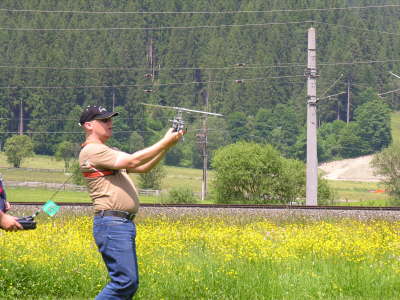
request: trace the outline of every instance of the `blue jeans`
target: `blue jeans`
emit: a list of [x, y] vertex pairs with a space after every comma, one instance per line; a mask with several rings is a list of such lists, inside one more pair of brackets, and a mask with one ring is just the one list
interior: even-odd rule
[[136, 234], [136, 227], [134, 223], [126, 219], [112, 216], [95, 216], [94, 221], [93, 232], [96, 243], [105, 263], [109, 273], [110, 281], [95, 299], [99, 300], [108, 299], [106, 300], [119, 299], [131, 299], [138, 288], [139, 282], [135, 240]]

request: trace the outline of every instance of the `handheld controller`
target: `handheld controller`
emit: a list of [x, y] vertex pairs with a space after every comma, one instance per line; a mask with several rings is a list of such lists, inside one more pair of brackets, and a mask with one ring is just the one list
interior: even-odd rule
[[[26, 217], [18, 217], [17, 220], [22, 226], [24, 230], [35, 229], [36, 229], [36, 223], [34, 219], [34, 216], [30, 216]], [[0, 181], [0, 210], [5, 213], [6, 213], [6, 197], [5, 192], [2, 186], [1, 179]]]
[[[24, 230], [36, 229], [36, 221], [35, 221], [33, 216], [29, 216], [27, 217], [17, 217], [17, 221], [21, 224]], [[0, 210], [4, 212], [6, 212], [5, 205], [5, 201], [4, 199], [0, 199]]]
[[22, 226], [24, 230], [27, 230], [36, 229], [36, 221], [35, 221], [33, 216], [29, 216], [27, 217], [22, 217], [17, 219], [17, 220]]

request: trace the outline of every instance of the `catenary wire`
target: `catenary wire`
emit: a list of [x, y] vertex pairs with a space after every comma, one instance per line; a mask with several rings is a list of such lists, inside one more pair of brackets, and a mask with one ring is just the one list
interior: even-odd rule
[[[149, 87], [149, 84], [136, 84], [132, 85], [90, 85], [84, 86], [86, 85], [78, 86], [0, 86], [0, 89], [68, 89], [91, 88], [123, 88], [140, 87], [144, 88]], [[223, 81], [195, 81], [191, 82], [159, 83], [150, 86], [154, 88], [161, 86], [174, 86], [181, 85], [200, 84], [221, 83], [230, 82], [234, 83], [238, 80], [231, 80], [227, 81], [221, 80]], [[260, 78], [255, 78], [239, 79], [243, 82], [252, 81], [263, 81], [271, 79], [296, 78], [294, 77], [305, 77], [302, 73], [301, 75], [295, 75], [275, 76]]]
[[[75, 118], [6, 118], [0, 117], [0, 120], [10, 120], [18, 121], [22, 120], [26, 121], [28, 120], [32, 120], [43, 121], [41, 120], [50, 121], [71, 121], [76, 122], [77, 119]], [[130, 120], [143, 121], [147, 119], [143, 117], [120, 117], [119, 115], [118, 120]], [[168, 117], [159, 117], [158, 115], [157, 120], [169, 120], [172, 118]], [[201, 116], [195, 117], [196, 116], [192, 114], [192, 118], [201, 118]], [[211, 115], [210, 115], [209, 117], [215, 117]]]
[[391, 35], [398, 36], [400, 36], [400, 33], [390, 32], [383, 31], [379, 30], [366, 29], [364, 28], [356, 27], [345, 25], [336, 24], [324, 22], [318, 21], [313, 21], [313, 23], [317, 24], [321, 24], [329, 26], [339, 27], [342, 28], [355, 30], [360, 31], [372, 32], [374, 33]]
[[335, 80], [335, 82], [331, 85], [322, 93], [321, 97], [324, 97], [329, 90], [336, 85], [339, 80], [343, 77], [343, 73], [342, 75], [341, 73], [339, 78]]
[[[382, 63], [399, 62], [400, 59], [392, 59], [390, 60], [368, 60], [364, 61], [342, 62], [326, 62], [318, 63], [319, 66], [335, 66], [346, 65], [369, 64]], [[29, 88], [31, 89], [36, 88], [40, 89], [41, 88], [50, 89], [55, 88], [53, 89], [62, 88], [108, 88], [131, 87], [148, 87], [150, 84], [143, 84], [139, 85], [114, 85], [92, 86], [62, 86], [46, 87], [42, 86], [30, 87], [23, 87], [25, 88]], [[221, 83], [226, 81], [208, 81], [202, 82], [197, 82], [177, 83], [157, 84], [153, 86], [160, 86], [171, 85], [194, 84], [217, 83]], [[17, 89], [22, 87], [2, 86], [0, 89]], [[289, 63], [285, 65], [306, 66], [295, 63]], [[278, 77], [269, 77], [265, 79], [272, 78], [284, 78], [288, 76], [276, 76]], [[260, 80], [259, 78], [257, 79], [243, 79], [249, 81], [256, 80]], [[289, 76], [289, 77], [297, 77], [302, 75]], [[174, 67], [170, 69], [181, 69], [177, 67]], [[198, 69], [202, 67], [196, 67], [192, 69]], [[276, 67], [280, 65], [274, 66], [267, 66], [270, 67]], [[20, 66], [20, 68], [26, 68], [21, 66]], [[78, 69], [84, 69], [83, 67]], [[182, 69], [187, 69], [186, 67]]]
[[32, 32], [57, 31], [113, 31], [134, 30], [155, 31], [159, 30], [182, 29], [195, 29], [220, 28], [243, 27], [261, 27], [275, 25], [294, 25], [312, 23], [315, 21], [309, 20], [304, 21], [282, 22], [259, 23], [251, 24], [232, 24], [210, 25], [188, 26], [171, 26], [149, 27], [118, 27], [89, 28], [20, 28], [4, 27], [0, 27], [0, 30], [7, 31], [28, 31]]
[[[77, 134], [84, 135], [83, 131], [31, 131], [24, 131], [24, 134], [30, 135], [37, 134]], [[146, 130], [145, 131], [141, 130], [123, 130], [121, 131], [113, 131], [113, 135], [115, 134], [126, 133], [130, 133], [134, 132], [141, 133], [154, 133], [154, 131]], [[208, 131], [229, 132], [229, 130], [216, 128], [209, 128]], [[0, 132], [0, 134], [18, 134], [21, 132], [17, 131], [3, 131], [5, 132]], [[192, 131], [201, 131], [205, 129], [201, 128], [193, 128], [189, 130]]]
[[266, 10], [257, 10], [221, 11], [88, 11], [66, 10], [51, 10], [17, 9], [13, 9], [1, 8], [0, 11], [2, 12], [25, 13], [54, 13], [77, 14], [117, 14], [121, 15], [126, 14], [147, 15], [156, 14], [154, 15], [171, 14], [228, 14], [265, 13], [271, 13], [314, 12], [330, 11], [345, 10], [354, 10], [388, 8], [399, 8], [400, 5], [396, 4], [385, 4], [383, 5], [352, 6], [346, 7], [313, 8], [284, 9]]
[[318, 66], [330, 66], [347, 65], [366, 64], [382, 63], [399, 62], [400, 62], [400, 59], [393, 59], [389, 60], [368, 60], [362, 61], [344, 62], [327, 62], [317, 63]]
[[70, 31], [74, 32], [79, 31], [117, 31], [140, 30], [147, 31], [170, 30], [197, 29], [210, 29], [240, 27], [260, 27], [278, 25], [288, 25], [311, 24], [319, 24], [361, 31], [371, 32], [375, 33], [399, 36], [399, 33], [368, 29], [350, 26], [319, 21], [313, 20], [306, 20], [302, 21], [282, 22], [257, 23], [251, 24], [232, 24], [210, 25], [186, 26], [170, 26], [148, 27], [108, 27], [86, 28], [30, 28], [8, 27], [0, 27], [0, 30], [7, 31], [20, 31], [41, 32]]
[[392, 93], [397, 92], [399, 92], [400, 90], [400, 89], [395, 89], [397, 90], [394, 90], [382, 93], [381, 93], [377, 95], [381, 96]]
[[[292, 63], [282, 63], [275, 65], [269, 65], [251, 64], [243, 66], [231, 66], [211, 67], [207, 66], [183, 67], [161, 67], [160, 70], [217, 70], [244, 69], [251, 69], [274, 68], [280, 68], [303, 67], [307, 67], [307, 65], [294, 62]], [[150, 68], [132, 67], [56, 67], [34, 66], [6, 65], [0, 65], [0, 69], [15, 69], [56, 70], [76, 70], [113, 71], [113, 70], [120, 71], [126, 70], [141, 71], [148, 71]], [[345, 65], [366, 64], [383, 63], [400, 62], [400, 59], [391, 59], [389, 60], [368, 60], [364, 61], [342, 62], [324, 62], [318, 63], [318, 66], [326, 66]]]
[[[83, 70], [106, 71], [127, 71], [131, 70], [136, 71], [148, 71], [150, 68], [126, 67], [56, 67], [28, 66], [6, 65], [0, 65], [0, 69], [19, 69], [50, 70]], [[161, 67], [160, 70], [214, 70], [220, 70], [243, 69], [251, 69], [274, 68], [281, 68], [302, 67], [306, 67], [306, 64], [294, 63], [287, 63], [289, 64], [267, 65], [229, 66], [221, 67], [167, 67]]]

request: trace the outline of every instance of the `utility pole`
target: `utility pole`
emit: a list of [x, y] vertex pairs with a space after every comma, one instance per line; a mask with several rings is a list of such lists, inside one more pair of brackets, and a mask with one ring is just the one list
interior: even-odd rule
[[317, 108], [316, 85], [317, 70], [316, 67], [316, 33], [315, 28], [310, 28], [308, 31], [308, 51], [307, 74], [307, 160], [306, 183], [306, 205], [317, 205], [318, 177], [317, 139]]
[[150, 42], [148, 47], [147, 56], [148, 63], [151, 71], [150, 70], [151, 78], [152, 82], [154, 82], [155, 74], [155, 50], [153, 44], [153, 40], [154, 39], [150, 38]]
[[336, 97], [337, 101], [337, 120], [340, 120], [340, 102], [338, 97]]
[[[206, 198], [207, 194], [207, 178], [208, 158], [207, 150], [208, 136], [208, 131], [207, 122], [208, 117], [206, 114], [203, 119], [203, 143], [202, 147], [203, 165], [202, 188], [201, 193], [201, 199], [203, 202]], [[205, 111], [208, 111], [208, 91], [206, 91], [204, 96], [205, 98]]]
[[23, 103], [21, 98], [20, 103], [20, 111], [19, 126], [19, 135], [23, 135], [23, 130], [24, 132], [23, 125]]
[[347, 124], [349, 124], [350, 118], [350, 80], [348, 80], [347, 91]]
[[112, 111], [114, 111], [115, 107], [115, 89], [113, 88], [112, 103]]

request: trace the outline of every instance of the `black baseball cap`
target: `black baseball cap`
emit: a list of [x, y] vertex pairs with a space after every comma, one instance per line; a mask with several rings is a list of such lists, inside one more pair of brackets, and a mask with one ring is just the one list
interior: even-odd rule
[[80, 125], [82, 125], [86, 122], [89, 122], [93, 120], [98, 120], [111, 118], [118, 115], [118, 112], [108, 112], [105, 107], [99, 106], [92, 106], [90, 105], [85, 108], [81, 114], [79, 122]]

